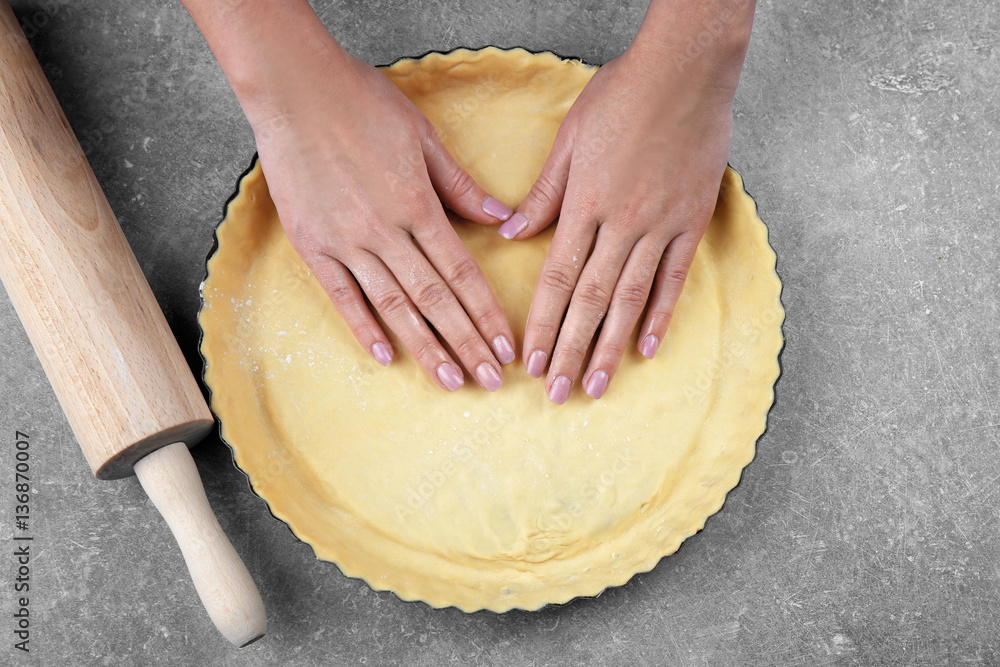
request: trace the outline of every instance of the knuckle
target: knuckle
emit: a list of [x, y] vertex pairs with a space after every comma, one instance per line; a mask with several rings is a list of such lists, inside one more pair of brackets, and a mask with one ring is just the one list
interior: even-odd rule
[[591, 367], [596, 369], [598, 368], [607, 370], [612, 375], [617, 368], [623, 355], [629, 339], [628, 335], [620, 336], [610, 337], [600, 343], [599, 349], [595, 350], [591, 363]]
[[647, 196], [640, 195], [631, 197], [621, 204], [621, 208], [613, 219], [615, 223], [623, 229], [633, 229], [646, 225], [642, 224], [652, 219], [656, 219], [649, 200]]
[[576, 285], [576, 275], [574, 269], [561, 261], [559, 262], [553, 262], [543, 273], [541, 278], [542, 286], [548, 289], [560, 292], [572, 292]]
[[659, 269], [665, 265], [666, 254], [665, 248], [656, 247], [652, 248], [647, 248], [646, 251], [641, 253], [638, 258], [639, 262], [639, 271], [640, 275], [648, 277], [654, 277]]
[[440, 345], [436, 339], [429, 337], [421, 337], [411, 349], [411, 353], [418, 363], [423, 366], [428, 367], [428, 371], [433, 374], [434, 369], [429, 367], [432, 362], [436, 361], [439, 354]]
[[355, 302], [356, 293], [352, 286], [340, 281], [338, 281], [328, 287], [327, 292], [331, 300], [339, 309], [351, 305]]
[[412, 118], [416, 130], [419, 136], [432, 141], [439, 141], [439, 136], [433, 124], [426, 116], [427, 115], [420, 113], [422, 114], [414, 114]]
[[457, 169], [453, 175], [449, 187], [452, 195], [458, 198], [464, 198], [475, 193], [476, 188], [476, 184], [470, 175], [464, 169]]
[[377, 310], [381, 313], [388, 319], [392, 319], [405, 312], [408, 308], [408, 301], [406, 295], [396, 289], [390, 289], [371, 296], [372, 300]]
[[543, 173], [538, 178], [534, 186], [533, 193], [534, 202], [538, 207], [546, 210], [558, 207], [561, 202], [560, 188], [552, 179], [550, 175]]
[[454, 348], [458, 357], [464, 359], [470, 358], [476, 355], [479, 345], [479, 341], [476, 336], [469, 334], [462, 337], [457, 343]]
[[647, 298], [647, 293], [644, 286], [636, 284], [628, 284], [618, 287], [616, 294], [616, 299], [621, 305], [631, 309], [640, 309], [645, 305]]
[[578, 289], [574, 299], [589, 310], [595, 310], [603, 313], [607, 307], [611, 296], [609, 290], [604, 286], [598, 283], [590, 283]]
[[293, 219], [284, 225], [288, 237], [291, 244], [299, 254], [304, 256], [317, 255], [322, 253], [322, 244], [319, 239], [315, 229], [301, 219]]
[[548, 321], [539, 321], [529, 323], [528, 329], [532, 331], [535, 342], [534, 346], [547, 352], [551, 352], [552, 343], [556, 338], [559, 331], [559, 324]]
[[675, 266], [667, 266], [663, 275], [663, 279], [666, 283], [678, 286], [683, 285], [686, 279], [688, 271], [685, 267]]
[[414, 291], [414, 300], [422, 309], [433, 310], [440, 306], [447, 298], [450, 293], [450, 291], [444, 283], [437, 280], [427, 280], [415, 286]]
[[434, 212], [434, 205], [437, 199], [432, 197], [427, 188], [416, 185], [408, 185], [404, 186], [400, 186], [396, 194], [400, 208], [406, 216], [416, 216], [419, 218], [423, 218]]
[[[495, 298], [491, 298], [491, 302], [483, 310], [471, 313], [474, 325], [483, 330], [492, 332], [490, 335], [494, 337], [502, 333], [510, 339], [514, 338], [508, 334], [504, 333], [509, 327], [509, 323], [507, 317], [502, 308]], [[487, 340], [486, 335], [483, 340]]]
[[649, 326], [655, 331], [665, 331], [668, 327], [672, 318], [673, 311], [671, 307], [664, 306], [654, 312], [652, 312], [649, 318]]
[[583, 187], [574, 196], [572, 201], [573, 211], [585, 217], [600, 217], [595, 215], [599, 208], [601, 203], [606, 198], [598, 194], [604, 190], [592, 187]]
[[451, 264], [446, 273], [445, 278], [448, 283], [455, 286], [463, 286], [468, 285], [475, 281], [480, 275], [480, 270], [478, 265], [473, 258], [468, 255], [457, 260]]
[[397, 225], [389, 224], [383, 220], [376, 220], [369, 224], [365, 224], [365, 241], [364, 248], [377, 256], [381, 255], [387, 248], [397, 247], [401, 241], [406, 238], [406, 233]]
[[559, 375], [565, 375], [571, 378], [575, 379], [578, 373], [588, 345], [579, 341], [565, 341], [560, 344], [554, 355], [550, 373], [555, 377]]

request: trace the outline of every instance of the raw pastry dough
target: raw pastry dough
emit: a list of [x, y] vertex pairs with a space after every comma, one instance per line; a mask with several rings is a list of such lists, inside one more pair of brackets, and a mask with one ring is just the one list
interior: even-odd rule
[[[546, 400], [541, 381], [528, 377], [520, 361], [505, 368], [503, 388], [492, 395], [470, 381], [454, 394], [437, 388], [395, 339], [397, 360], [385, 369], [361, 349], [314, 278], [286, 241], [258, 163], [245, 177], [217, 232], [218, 246], [209, 261], [200, 316], [207, 381], [224, 438], [258, 494], [320, 558], [337, 563], [343, 572], [407, 599], [472, 610], [529, 609], [591, 595], [649, 569], [704, 525], [739, 479], [765, 426], [782, 346], [780, 288], [764, 226], [737, 173], [727, 169], [716, 214], [699, 249], [667, 337], [654, 360], [641, 359], [633, 343], [603, 400], [590, 400], [577, 385], [563, 407]], [[596, 68], [555, 56], [490, 48], [399, 61], [383, 71], [433, 122], [446, 146], [478, 182], [512, 207], [520, 202], [539, 172], [562, 118]], [[520, 339], [532, 293], [552, 232], [525, 242], [505, 242], [495, 230], [452, 219], [483, 268]]]

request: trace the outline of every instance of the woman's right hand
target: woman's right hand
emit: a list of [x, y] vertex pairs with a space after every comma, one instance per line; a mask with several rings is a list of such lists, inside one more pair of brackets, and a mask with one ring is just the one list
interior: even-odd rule
[[393, 360], [393, 347], [365, 299], [434, 381], [443, 388], [456, 391], [464, 382], [463, 366], [490, 392], [501, 385], [501, 366], [515, 359], [512, 330], [482, 271], [455, 232], [443, 210], [442, 203], [469, 220], [494, 225], [512, 215], [510, 210], [479, 187], [444, 148], [430, 122], [379, 70], [349, 55], [331, 38], [325, 42], [314, 36], [292, 66], [283, 69], [279, 78], [240, 98], [257, 139], [260, 161], [287, 237], [325, 290], [361, 345], [384, 366]]

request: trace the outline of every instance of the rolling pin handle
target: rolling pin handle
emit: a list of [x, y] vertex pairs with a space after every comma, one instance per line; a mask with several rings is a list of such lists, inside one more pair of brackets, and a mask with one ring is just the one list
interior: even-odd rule
[[230, 642], [239, 647], [247, 645], [266, 634], [266, 618], [262, 599], [247, 569], [223, 531], [209, 504], [196, 466], [185, 443], [174, 443], [149, 454], [134, 465], [135, 472], [142, 486], [167, 523], [180, 547], [199, 596], [215, 625]]

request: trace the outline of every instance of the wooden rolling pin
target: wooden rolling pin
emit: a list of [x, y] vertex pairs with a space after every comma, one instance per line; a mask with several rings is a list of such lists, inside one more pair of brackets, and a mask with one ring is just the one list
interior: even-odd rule
[[6, 0], [0, 0], [0, 275], [95, 476], [110, 480], [135, 473], [177, 540], [199, 594], [215, 625], [234, 644], [241, 647], [264, 635], [267, 626], [262, 600], [243, 562], [225, 536], [210, 507], [189, 449], [213, 427], [212, 415], [79, 144]]

